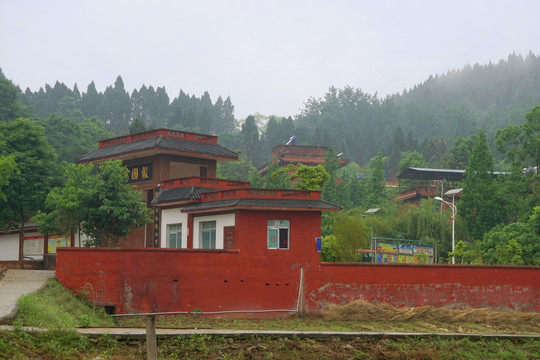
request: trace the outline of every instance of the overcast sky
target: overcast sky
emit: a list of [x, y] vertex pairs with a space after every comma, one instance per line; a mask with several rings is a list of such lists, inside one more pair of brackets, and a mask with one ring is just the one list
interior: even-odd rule
[[460, 69], [467, 64], [497, 62], [513, 52], [525, 56], [530, 51], [540, 56], [540, 1], [501, 0], [351, 1], [286, 0], [206, 1], [24, 0], [0, 0], [0, 67], [5, 75], [24, 90], [28, 87], [34, 92], [47, 83], [53, 85], [58, 80], [72, 88], [75, 82], [83, 93], [91, 81], [95, 81], [98, 91], [102, 91], [121, 74], [128, 92], [143, 85], [165, 86], [171, 100], [182, 90], [198, 97], [208, 90], [214, 102], [219, 96], [230, 96], [239, 119], [256, 112], [286, 116], [298, 114], [309, 97], [322, 97], [331, 85], [340, 88], [348, 85], [381, 97], [407, 89], [426, 80], [430, 75], [446, 73], [448, 69]]

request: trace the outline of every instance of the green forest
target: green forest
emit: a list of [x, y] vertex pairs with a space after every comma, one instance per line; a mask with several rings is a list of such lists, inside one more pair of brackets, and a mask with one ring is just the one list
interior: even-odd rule
[[[351, 87], [331, 88], [322, 96], [307, 99], [300, 113], [281, 116], [255, 114], [236, 120], [231, 97], [213, 99], [207, 91], [200, 98], [182, 91], [174, 98], [169, 97], [165, 88], [144, 85], [128, 93], [120, 76], [101, 93], [92, 81], [81, 93], [76, 83], [72, 88], [60, 82], [42, 87], [38, 91], [22, 90], [0, 70], [0, 198], [2, 223], [24, 222], [44, 209], [49, 191], [64, 187], [66, 169], [80, 157], [95, 148], [101, 139], [162, 127], [218, 135], [220, 144], [241, 154], [241, 161], [218, 167], [219, 177], [250, 181], [253, 187], [298, 188], [322, 191], [323, 199], [341, 205], [344, 211], [323, 216], [323, 259], [330, 261], [357, 261], [354, 249], [369, 248], [369, 235], [437, 242], [440, 262], [448, 262], [453, 254], [457, 263], [540, 265], [540, 180], [537, 171], [540, 161], [540, 57], [530, 52], [525, 56], [512, 54], [496, 63], [468, 65], [461, 69], [431, 76], [425, 82], [384, 98]], [[399, 189], [386, 186], [400, 171], [409, 166], [466, 170], [456, 221], [456, 250], [451, 254], [450, 235], [450, 210], [443, 212], [438, 201], [423, 200], [418, 207], [392, 201]], [[256, 170], [271, 161], [272, 147], [287, 142], [294, 134], [298, 145], [321, 145], [330, 146], [324, 166], [309, 168], [301, 165], [282, 170], [272, 163], [263, 179]], [[339, 152], [350, 162], [338, 170], [336, 157]], [[376, 214], [365, 216], [368, 208], [382, 208]], [[490, 174], [501, 170], [504, 174], [495, 179]]]

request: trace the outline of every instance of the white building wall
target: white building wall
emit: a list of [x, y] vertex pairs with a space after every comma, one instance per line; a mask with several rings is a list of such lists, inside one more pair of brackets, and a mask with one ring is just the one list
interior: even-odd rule
[[174, 209], [165, 209], [161, 211], [160, 236], [160, 248], [167, 248], [167, 225], [174, 224], [182, 224], [182, 248], [187, 248], [188, 222], [188, 216], [186, 213], [182, 213], [178, 207]]
[[84, 233], [80, 232], [81, 233], [75, 233], [74, 236], [74, 247], [85, 247], [85, 241], [89, 239]]
[[[4, 234], [0, 235], [0, 261], [19, 261], [19, 235], [17, 232], [12, 234]], [[24, 256], [28, 258], [32, 258], [35, 260], [41, 260], [43, 257], [44, 242], [43, 235], [36, 232], [28, 232], [24, 234], [25, 236], [25, 241], [23, 245]]]
[[199, 229], [200, 231], [200, 222], [209, 221], [216, 221], [216, 249], [224, 249], [223, 228], [227, 226], [235, 226], [235, 213], [220, 215], [204, 216], [198, 216], [194, 218], [193, 233], [193, 248], [200, 248]]
[[0, 235], [0, 261], [17, 261], [19, 252], [19, 234], [6, 234], [4, 235]]

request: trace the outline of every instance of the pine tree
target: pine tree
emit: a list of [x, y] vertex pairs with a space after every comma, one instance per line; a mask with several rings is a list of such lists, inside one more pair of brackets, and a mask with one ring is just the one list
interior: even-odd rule
[[251, 115], [246, 118], [245, 122], [242, 126], [242, 133], [244, 140], [243, 152], [247, 160], [253, 164], [257, 158], [257, 154], [259, 146], [259, 135], [257, 126], [255, 122], [255, 118]]
[[496, 197], [496, 189], [493, 180], [493, 157], [490, 153], [485, 133], [481, 130], [477, 135], [473, 150], [464, 174], [463, 187], [463, 194], [458, 204], [459, 214], [465, 219], [468, 231], [472, 239], [477, 240], [481, 240], [484, 233], [499, 223], [503, 218], [501, 202]]
[[100, 116], [99, 110], [101, 106], [102, 99], [102, 95], [97, 92], [96, 87], [94, 82], [92, 81], [87, 87], [86, 93], [83, 93], [81, 99], [81, 109], [85, 117], [88, 118], [92, 116]]
[[377, 157], [371, 159], [370, 164], [371, 171], [367, 180], [366, 189], [366, 202], [365, 206], [369, 208], [381, 205], [385, 198], [385, 180], [384, 165], [386, 158], [382, 156], [382, 153], [378, 153]]
[[146, 126], [144, 122], [140, 117], [136, 117], [131, 124], [129, 128], [129, 134], [132, 134], [147, 131]]

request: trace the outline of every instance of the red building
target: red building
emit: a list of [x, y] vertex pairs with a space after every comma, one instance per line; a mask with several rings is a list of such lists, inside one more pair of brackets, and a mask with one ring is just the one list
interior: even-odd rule
[[[81, 162], [95, 162], [119, 158], [128, 166], [131, 178], [154, 211], [154, 222], [145, 233], [153, 242], [141, 241], [142, 233], [137, 231], [119, 246], [123, 249], [63, 249], [58, 254], [57, 273], [61, 283], [77, 292], [85, 291], [96, 304], [114, 307], [116, 312], [145, 311], [169, 311], [199, 308], [245, 310], [248, 303], [238, 300], [244, 292], [255, 293], [266, 298], [250, 309], [263, 311], [281, 303], [288, 308], [296, 306], [300, 271], [308, 273], [317, 267], [320, 261], [316, 239], [321, 237], [321, 212], [341, 210], [338, 206], [322, 201], [320, 191], [250, 189], [249, 183], [208, 177], [216, 174], [216, 161], [233, 159], [237, 155], [221, 147], [209, 146], [210, 142], [201, 142], [201, 135], [171, 132], [161, 129], [154, 131], [102, 141], [99, 149], [82, 158]], [[172, 137], [176, 145], [164, 147], [164, 139], [169, 142]], [[200, 149], [195, 157], [193, 150], [187, 151], [188, 147]], [[172, 175], [188, 175], [184, 177], [169, 179]], [[83, 266], [84, 271], [72, 270]]]
[[[238, 160], [238, 154], [217, 144], [217, 136], [206, 135], [166, 129], [157, 129], [139, 133], [112, 138], [100, 141], [98, 149], [84, 156], [77, 161], [81, 163], [97, 163], [113, 159], [121, 159], [130, 172], [129, 182], [135, 185], [137, 189], [141, 191], [141, 196], [149, 208], [153, 208], [152, 203], [161, 182], [173, 178], [198, 176], [214, 178], [216, 174], [217, 163]], [[118, 245], [124, 248], [138, 248], [159, 247], [159, 233], [156, 234], [153, 224], [148, 224], [143, 228], [135, 230], [128, 238], [120, 241]]]

